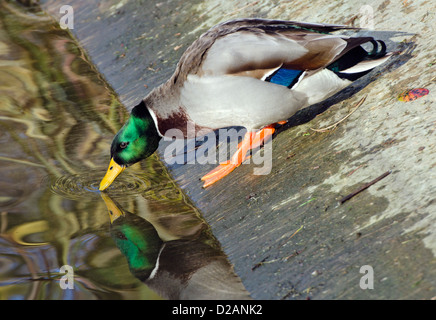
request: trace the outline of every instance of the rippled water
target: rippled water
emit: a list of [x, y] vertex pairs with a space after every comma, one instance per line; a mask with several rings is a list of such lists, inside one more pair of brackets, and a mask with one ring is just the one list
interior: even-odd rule
[[[92, 172], [90, 173], [70, 175], [61, 176], [51, 183], [51, 190], [55, 193], [66, 198], [74, 199], [78, 200], [84, 197], [91, 197], [91, 193], [97, 196], [100, 196], [99, 185], [101, 178], [101, 172]], [[110, 190], [111, 196], [125, 196], [141, 194], [151, 188], [151, 183], [128, 173], [125, 175], [121, 175], [116, 183]]]
[[[70, 36], [37, 9], [24, 8], [12, 2], [0, 2], [0, 299], [133, 299], [194, 298], [247, 297], [246, 293], [201, 217], [170, 178], [165, 168], [154, 156], [126, 170], [103, 195], [97, 189], [107, 167], [111, 139], [126, 119], [127, 115], [117, 98], [88, 62], [85, 53], [80, 50]], [[66, 273], [62, 266], [66, 266], [73, 273]]]

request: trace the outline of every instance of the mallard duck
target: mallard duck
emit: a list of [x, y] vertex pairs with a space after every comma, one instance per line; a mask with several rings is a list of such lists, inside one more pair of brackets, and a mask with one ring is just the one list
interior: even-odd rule
[[[300, 109], [322, 101], [331, 96], [388, 59], [390, 55], [384, 43], [371, 37], [351, 37], [329, 33], [343, 29], [357, 29], [346, 26], [260, 19], [239, 19], [218, 24], [202, 35], [184, 52], [171, 79], [149, 93], [131, 112], [129, 119], [114, 138], [111, 147], [111, 160], [107, 172], [100, 185], [100, 190], [105, 190], [125, 168], [151, 155], [158, 148], [159, 142], [169, 129], [179, 129], [186, 138], [188, 123], [194, 124], [196, 131], [204, 132], [232, 126], [246, 127], [247, 132], [231, 160], [221, 164], [202, 178], [205, 188], [227, 175], [244, 161], [248, 151], [269, 139], [275, 131], [275, 124], [283, 123]], [[361, 45], [367, 43], [372, 44], [372, 50], [366, 51]]]

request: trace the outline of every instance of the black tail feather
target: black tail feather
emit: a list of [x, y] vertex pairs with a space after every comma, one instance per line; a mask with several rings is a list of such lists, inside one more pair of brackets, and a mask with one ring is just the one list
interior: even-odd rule
[[372, 60], [380, 58], [386, 55], [386, 45], [383, 41], [371, 39], [367, 41], [373, 45], [373, 49], [369, 52], [365, 50], [362, 46], [358, 46], [350, 50], [345, 54], [337, 60], [328, 66], [326, 68], [332, 71], [341, 78], [346, 79], [353, 81], [357, 79], [370, 72], [371, 70], [355, 73], [342, 73], [341, 71], [345, 70], [352, 67], [365, 60]]

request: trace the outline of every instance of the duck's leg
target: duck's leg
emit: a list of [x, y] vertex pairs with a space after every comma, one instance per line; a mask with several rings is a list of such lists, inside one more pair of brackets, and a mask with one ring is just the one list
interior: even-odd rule
[[[239, 143], [237, 151], [233, 155], [231, 159], [221, 164], [200, 179], [204, 181], [203, 187], [207, 187], [226, 176], [242, 163], [247, 157], [247, 152], [252, 149], [256, 148], [266, 141], [272, 136], [275, 131], [276, 123], [271, 125], [267, 126], [257, 132], [247, 132], [244, 137], [242, 141]], [[286, 123], [286, 121], [282, 121], [278, 123], [281, 124]]]

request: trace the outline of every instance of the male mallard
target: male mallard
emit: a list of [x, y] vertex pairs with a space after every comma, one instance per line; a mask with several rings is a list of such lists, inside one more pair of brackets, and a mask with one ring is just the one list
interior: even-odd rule
[[[231, 161], [223, 163], [202, 178], [207, 186], [222, 178], [244, 161], [247, 152], [273, 135], [275, 123], [281, 123], [303, 108], [322, 101], [339, 91], [389, 58], [385, 44], [370, 37], [351, 37], [329, 34], [328, 32], [344, 29], [357, 29], [345, 26], [259, 19], [239, 19], [219, 24], [200, 36], [183, 54], [172, 77], [166, 82], [148, 94], [132, 111], [129, 119], [113, 140], [111, 148], [111, 161], [107, 172], [100, 185], [100, 190], [105, 190], [126, 167], [151, 155], [157, 148], [160, 140], [169, 129], [179, 129], [186, 137], [188, 123], [194, 123], [196, 131], [214, 130], [225, 127], [242, 126], [248, 130]], [[370, 42], [374, 48], [369, 52], [360, 46]]]

